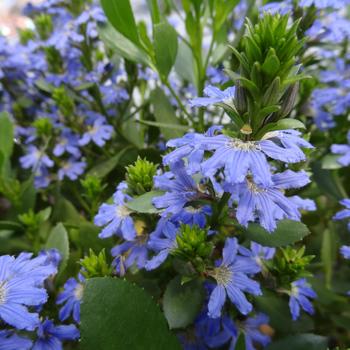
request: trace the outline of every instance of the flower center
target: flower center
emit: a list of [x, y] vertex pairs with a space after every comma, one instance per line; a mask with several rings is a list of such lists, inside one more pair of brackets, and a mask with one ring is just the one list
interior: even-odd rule
[[232, 281], [232, 272], [228, 266], [221, 266], [219, 267], [214, 269], [211, 275], [216, 280], [218, 284], [226, 286], [227, 285]]
[[127, 217], [131, 214], [132, 211], [125, 206], [123, 205], [119, 205], [118, 207], [117, 205], [116, 212], [117, 216], [123, 219]]
[[0, 305], [4, 304], [6, 300], [6, 296], [7, 292], [6, 287], [6, 282], [0, 282]]
[[82, 299], [83, 295], [84, 288], [82, 284], [79, 283], [76, 287], [74, 291], [74, 295], [76, 299], [80, 301]]
[[260, 150], [260, 146], [254, 141], [243, 141], [239, 139], [233, 138], [228, 141], [227, 143], [227, 147], [236, 149], [247, 152], [252, 151], [258, 151]]
[[246, 181], [247, 181], [247, 185], [249, 190], [254, 193], [256, 193], [254, 194], [261, 193], [267, 191], [263, 188], [258, 187], [253, 181], [253, 180], [248, 177]]
[[191, 206], [189, 206], [185, 208], [186, 212], [190, 213], [191, 214], [196, 214], [201, 212], [201, 208], [195, 208]]

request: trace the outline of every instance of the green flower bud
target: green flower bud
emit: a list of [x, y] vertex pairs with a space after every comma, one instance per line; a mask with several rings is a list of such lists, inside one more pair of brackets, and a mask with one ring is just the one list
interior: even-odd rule
[[56, 102], [59, 109], [63, 116], [68, 117], [70, 117], [74, 112], [75, 106], [74, 102], [70, 96], [67, 93], [64, 87], [62, 85], [61, 87], [54, 89], [52, 97], [55, 101]]
[[91, 248], [88, 255], [81, 259], [79, 263], [82, 267], [82, 274], [87, 278], [99, 277], [110, 276], [112, 272], [112, 268], [108, 263], [106, 259], [106, 254], [104, 248], [97, 256]]
[[45, 136], [47, 137], [51, 135], [52, 131], [52, 123], [50, 119], [48, 118], [40, 118], [35, 121], [34, 121], [33, 125], [36, 129], [37, 135], [40, 136]]
[[56, 74], [60, 74], [63, 70], [63, 60], [60, 53], [59, 52], [56, 48], [52, 47], [45, 47], [47, 48], [44, 48], [47, 64], [48, 62], [49, 71]]
[[193, 260], [192, 261], [205, 259], [209, 257], [211, 253], [213, 248], [211, 243], [207, 241], [207, 229], [202, 229], [197, 226], [182, 225], [180, 228], [180, 234], [176, 238], [178, 248], [176, 250], [174, 254], [186, 259]]
[[126, 181], [128, 185], [128, 189], [130, 193], [135, 195], [139, 195], [143, 194], [152, 190], [153, 186], [153, 178], [155, 175], [157, 170], [157, 166], [153, 163], [139, 157], [134, 164], [127, 167]]
[[35, 26], [37, 31], [39, 35], [42, 40], [47, 40], [50, 36], [53, 30], [53, 24], [51, 16], [46, 14], [39, 14], [34, 20]]
[[84, 194], [86, 198], [90, 200], [94, 200], [100, 196], [105, 186], [102, 183], [101, 179], [93, 175], [87, 175], [84, 179], [80, 181], [81, 184], [84, 190]]
[[26, 45], [29, 41], [34, 39], [35, 37], [35, 32], [33, 30], [29, 29], [20, 29], [18, 33], [19, 35], [20, 41], [22, 45]]

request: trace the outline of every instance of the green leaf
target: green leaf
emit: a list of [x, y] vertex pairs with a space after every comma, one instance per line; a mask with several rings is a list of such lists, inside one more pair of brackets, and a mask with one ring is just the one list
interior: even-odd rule
[[305, 129], [305, 124], [300, 121], [296, 119], [290, 118], [284, 118], [286, 119], [282, 119], [277, 122], [268, 124], [261, 129], [259, 131], [256, 135], [256, 138], [259, 139], [263, 137], [266, 133], [273, 131], [283, 130], [290, 129]]
[[104, 239], [99, 238], [98, 236], [101, 231], [101, 228], [97, 227], [93, 224], [89, 222], [82, 222], [79, 226], [78, 244], [86, 253], [92, 248], [95, 253], [99, 253], [105, 247], [107, 251], [113, 247], [114, 242], [112, 238]]
[[197, 83], [195, 76], [195, 70], [193, 54], [191, 49], [181, 40], [180, 39], [178, 46], [178, 51], [175, 64], [175, 70], [178, 75], [185, 81], [190, 81], [188, 82], [192, 83], [195, 87]]
[[16, 222], [12, 221], [7, 221], [3, 220], [5, 221], [0, 221], [0, 230], [6, 230], [17, 231], [21, 231], [23, 228], [24, 227], [20, 224]]
[[150, 214], [159, 212], [159, 210], [153, 206], [152, 201], [154, 198], [162, 195], [165, 193], [162, 191], [152, 191], [144, 194], [126, 203], [126, 206], [130, 209], [137, 212], [142, 213], [148, 213]]
[[272, 55], [267, 57], [262, 66], [262, 70], [267, 74], [271, 76], [274, 76], [278, 71], [280, 67], [280, 62], [277, 56], [276, 55]]
[[124, 58], [136, 63], [145, 64], [143, 65], [154, 67], [149, 59], [148, 55], [131, 41], [114, 29], [112, 25], [108, 24], [99, 24], [98, 27], [99, 36], [106, 46]]
[[60, 271], [63, 271], [66, 267], [69, 256], [69, 240], [67, 232], [65, 228], [62, 223], [58, 223], [51, 231], [47, 241], [46, 244], [46, 249], [49, 249], [54, 248], [58, 249], [61, 254], [62, 260], [60, 266]]
[[265, 246], [273, 247], [277, 247], [286, 246], [292, 244], [301, 240], [310, 233], [306, 225], [300, 222], [289, 220], [283, 220], [279, 222], [275, 231], [271, 233], [268, 232], [263, 228], [259, 225], [254, 223], [249, 225], [245, 232], [246, 237], [253, 241]]
[[328, 170], [322, 168], [322, 164], [319, 162], [315, 162], [311, 165], [313, 173], [313, 178], [316, 182], [321, 192], [325, 193], [331, 196], [337, 200], [347, 197], [347, 194], [336, 172]]
[[51, 218], [53, 222], [63, 222], [73, 224], [78, 224], [81, 222], [82, 218], [73, 204], [61, 195], [57, 197], [57, 202], [55, 203], [53, 213]]
[[22, 213], [25, 212], [29, 211], [30, 209], [34, 209], [34, 208], [36, 201], [36, 190], [34, 186], [33, 180], [34, 179], [30, 178], [29, 179], [22, 183], [21, 182], [20, 197], [20, 208], [18, 208], [18, 211]]
[[338, 169], [342, 168], [342, 166], [338, 161], [338, 160], [340, 157], [340, 155], [332, 154], [327, 154], [322, 160], [322, 169], [326, 169], [331, 170]]
[[39, 79], [35, 81], [35, 83], [36, 87], [45, 92], [52, 94], [55, 89], [55, 87], [51, 84], [50, 84], [46, 81], [43, 79]]
[[193, 322], [196, 317], [199, 313], [201, 309], [204, 295], [202, 285], [199, 280], [195, 280], [182, 285], [180, 276], [178, 276], [169, 282], [166, 289], [163, 300], [163, 308], [165, 316], [171, 329], [178, 328], [184, 328]]
[[[181, 124], [176, 116], [173, 108], [164, 92], [158, 87], [151, 93], [151, 101], [153, 105], [155, 118], [158, 123], [170, 124], [177, 125]], [[171, 129], [165, 127], [161, 127], [160, 129], [162, 133], [167, 140], [183, 136], [183, 132], [175, 128]]]
[[154, 25], [154, 49], [156, 62], [156, 66], [160, 75], [166, 79], [175, 63], [177, 54], [178, 46], [177, 32], [175, 30], [168, 22], [163, 22], [158, 24]]
[[326, 337], [313, 334], [296, 334], [287, 337], [283, 339], [276, 341], [266, 348], [266, 350], [282, 350], [280, 349], [287, 350], [327, 350], [328, 344], [328, 338]]
[[14, 139], [14, 130], [13, 123], [10, 118], [9, 114], [5, 112], [1, 112], [3, 113], [0, 113], [0, 151], [7, 160], [11, 157], [13, 151]]
[[137, 45], [140, 46], [139, 36], [138, 33], [132, 8], [129, 0], [101, 0], [101, 4], [104, 11], [108, 19], [115, 29], [119, 32], [124, 36]]
[[158, 0], [147, 0], [147, 4], [151, 13], [152, 21], [153, 24], [158, 24], [160, 21], [160, 13], [158, 4]]
[[181, 347], [175, 335], [169, 331], [165, 320], [159, 308], [151, 297], [143, 289], [124, 280], [107, 277], [104, 278], [93, 278], [88, 280], [85, 287], [81, 307], [81, 334], [82, 340], [81, 348], [85, 350], [112, 350], [117, 349], [140, 350], [148, 349], [157, 350], [180, 350]]
[[128, 152], [133, 148], [132, 146], [128, 146], [123, 149], [114, 156], [111, 158], [98, 164], [92, 168], [88, 171], [87, 175], [91, 175], [95, 176], [99, 178], [102, 178], [109, 174], [112, 170], [113, 171], [118, 164], [123, 155]]
[[321, 256], [325, 277], [326, 286], [329, 288], [331, 287], [331, 284], [333, 272], [333, 267], [335, 256], [336, 256], [335, 251], [335, 243], [334, 239], [335, 233], [330, 231], [329, 229], [325, 229], [323, 233], [322, 245], [321, 250]]
[[180, 130], [183, 132], [189, 131], [188, 130], [188, 126], [182, 125], [178, 124], [180, 125], [169, 124], [156, 122], [143, 120], [139, 120], [135, 122], [150, 126], [155, 126], [161, 128], [167, 128]]

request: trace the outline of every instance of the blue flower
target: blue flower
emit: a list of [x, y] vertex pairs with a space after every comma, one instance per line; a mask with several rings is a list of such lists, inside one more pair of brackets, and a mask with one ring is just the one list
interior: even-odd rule
[[215, 136], [216, 132], [221, 131], [223, 126], [212, 126], [205, 134], [193, 133], [189, 133], [180, 138], [170, 140], [166, 143], [167, 147], [172, 147], [177, 148], [163, 157], [163, 164], [167, 165], [175, 163], [180, 161], [185, 158], [188, 158], [188, 163], [187, 170], [192, 174], [200, 171], [200, 165], [203, 159], [205, 150], [204, 146], [207, 142], [207, 137]]
[[346, 0], [300, 0], [299, 5], [299, 6], [304, 7], [309, 7], [313, 5], [317, 8], [322, 9], [330, 8], [339, 9], [343, 8], [350, 1]]
[[261, 295], [260, 284], [248, 277], [248, 275], [254, 274], [260, 271], [260, 267], [254, 262], [250, 258], [239, 256], [238, 253], [239, 246], [236, 238], [227, 238], [225, 244], [223, 251], [223, 259], [221, 264], [208, 273], [212, 277], [216, 280], [217, 284], [211, 293], [208, 305], [208, 315], [213, 318], [217, 318], [220, 317], [222, 308], [228, 296], [231, 301], [238, 309], [241, 313], [245, 315], [252, 311], [252, 305], [246, 298], [243, 292], [246, 292], [255, 295]]
[[186, 206], [183, 210], [176, 214], [172, 216], [172, 220], [179, 223], [186, 224], [192, 226], [196, 225], [202, 228], [204, 228], [206, 224], [206, 217], [211, 215], [212, 211], [210, 206], [206, 205], [197, 208], [190, 206]]
[[134, 239], [136, 235], [133, 219], [130, 215], [133, 212], [125, 206], [126, 202], [132, 198], [123, 192], [126, 188], [126, 183], [122, 183], [118, 186], [117, 190], [113, 196], [113, 204], [107, 204], [105, 203], [100, 206], [98, 214], [95, 216], [94, 221], [95, 225], [100, 226], [105, 226], [105, 228], [100, 232], [99, 237], [102, 238], [107, 238], [113, 235], [117, 235], [121, 236], [130, 241]]
[[77, 161], [73, 158], [71, 158], [62, 164], [64, 165], [58, 171], [58, 179], [63, 181], [64, 177], [68, 177], [71, 180], [76, 180], [80, 175], [84, 173], [85, 168], [87, 164], [86, 163], [81, 161]]
[[44, 152], [40, 150], [36, 147], [31, 145], [27, 149], [27, 154], [24, 156], [20, 157], [20, 161], [21, 165], [24, 169], [28, 169], [30, 168], [35, 171], [39, 170], [42, 167], [53, 167], [54, 163]]
[[222, 69], [213, 67], [214, 66], [209, 66], [207, 70], [207, 75], [211, 84], [223, 84], [227, 82], [228, 81], [228, 77], [224, 74]]
[[72, 315], [75, 322], [80, 323], [80, 305], [83, 294], [85, 280], [81, 274], [78, 275], [79, 282], [75, 278], [71, 278], [67, 280], [64, 286], [64, 290], [58, 295], [56, 302], [58, 305], [65, 304], [61, 308], [59, 312], [59, 317], [60, 321], [64, 321], [68, 319]]
[[255, 344], [259, 344], [264, 348], [269, 344], [271, 340], [270, 336], [267, 335], [262, 332], [261, 327], [268, 325], [269, 321], [269, 317], [264, 314], [260, 313], [250, 318], [243, 322], [242, 326], [242, 330], [244, 334], [245, 338], [245, 342], [246, 350], [256, 350]]
[[314, 291], [307, 282], [305, 278], [303, 278], [296, 281], [291, 284], [292, 287], [290, 293], [289, 307], [292, 315], [292, 320], [297, 320], [300, 315], [300, 307], [305, 311], [310, 314], [314, 314], [314, 309], [309, 299], [309, 298], [313, 299], [317, 297], [316, 293]]
[[263, 263], [264, 261], [273, 259], [274, 256], [277, 249], [269, 247], [265, 247], [255, 242], [251, 242], [250, 249], [250, 250], [242, 246], [239, 247], [239, 253], [243, 255], [243, 256], [250, 257], [261, 267], [265, 266], [264, 265]]
[[40, 323], [37, 331], [37, 335], [38, 339], [34, 343], [32, 350], [62, 350], [62, 342], [68, 340], [75, 340], [79, 338], [80, 334], [77, 328], [73, 325], [67, 325], [55, 326], [51, 320], [47, 319], [41, 323]]
[[341, 253], [345, 259], [350, 259], [350, 246], [345, 246], [345, 245], [341, 247], [340, 250]]
[[232, 187], [228, 186], [228, 189], [238, 201], [237, 211], [236, 216], [239, 223], [247, 228], [248, 223], [258, 219], [261, 226], [265, 228], [268, 232], [274, 231], [277, 226], [277, 221], [285, 219], [300, 221], [301, 215], [299, 211], [299, 205], [285, 196], [280, 190], [303, 187], [311, 181], [305, 171], [295, 172], [288, 170], [282, 173], [274, 174], [272, 177], [273, 185], [269, 187], [258, 187], [252, 180], [248, 179], [244, 182], [236, 185]]
[[93, 125], [88, 127], [88, 130], [79, 141], [79, 145], [82, 146], [86, 145], [92, 141], [98, 146], [101, 147], [105, 145], [106, 141], [110, 139], [112, 137], [113, 131], [113, 127], [105, 124], [105, 121], [103, 117], [96, 119], [93, 124]]
[[39, 318], [37, 313], [30, 313], [27, 307], [35, 306], [39, 306], [46, 302], [47, 298], [47, 293], [43, 286], [44, 280], [57, 271], [55, 267], [47, 262], [46, 256], [41, 256], [31, 259], [32, 254], [22, 253], [16, 258], [6, 255], [0, 257], [0, 318], [6, 323], [20, 330], [24, 329], [29, 330], [35, 329], [39, 322]]
[[[334, 215], [333, 219], [336, 220], [340, 220], [349, 219], [350, 217], [350, 199], [344, 199], [340, 201], [340, 205], [341, 204], [347, 208], [340, 211]], [[348, 227], [349, 232], [350, 230], [350, 222], [349, 220]]]
[[154, 198], [153, 201], [154, 206], [159, 209], [165, 209], [162, 215], [166, 217], [169, 213], [174, 214], [180, 213], [188, 202], [192, 201], [200, 197], [200, 193], [197, 185], [192, 176], [188, 175], [182, 162], [171, 164], [171, 169], [172, 173], [168, 173], [155, 177], [155, 186], [160, 189], [167, 191], [164, 195]]
[[53, 150], [53, 154], [58, 157], [62, 155], [66, 152], [67, 152], [77, 158], [79, 158], [81, 154], [79, 149], [78, 146], [78, 136], [74, 134], [73, 134], [71, 130], [67, 128], [63, 129], [63, 130], [59, 139], [60, 140], [56, 145]]
[[348, 145], [342, 144], [335, 144], [331, 146], [331, 150], [333, 152], [331, 153], [343, 155], [337, 159], [337, 162], [343, 166], [347, 166], [350, 165], [350, 130], [347, 135], [348, 143]]
[[46, 250], [44, 250], [40, 251], [38, 255], [39, 256], [44, 256], [47, 264], [50, 264], [57, 268], [58, 268], [59, 265], [62, 259], [61, 253], [56, 249], [54, 248]]
[[148, 258], [148, 236], [145, 234], [141, 234], [136, 236], [134, 240], [130, 241], [126, 241], [121, 244], [114, 247], [111, 251], [112, 256], [115, 257], [113, 264], [116, 268], [117, 273], [121, 276], [125, 275], [126, 270], [135, 265], [139, 269], [144, 268], [147, 262]]
[[267, 156], [273, 159], [288, 163], [296, 163], [305, 160], [305, 155], [299, 146], [307, 148], [313, 148], [308, 142], [299, 137], [300, 133], [293, 130], [285, 130], [267, 133], [261, 141], [244, 141], [224, 135], [220, 135], [207, 138], [204, 147], [208, 150], [215, 150], [215, 153], [207, 160], [202, 163], [202, 170], [204, 175], [208, 176], [212, 175], [219, 169], [224, 168], [226, 179], [232, 183], [239, 183], [243, 182], [247, 175], [251, 173], [256, 183], [268, 186], [272, 184], [270, 166], [266, 157]]
[[153, 258], [146, 263], [145, 268], [147, 270], [151, 270], [155, 269], [161, 265], [167, 258], [169, 254], [177, 248], [177, 244], [176, 239], [178, 229], [173, 223], [169, 222], [161, 223], [161, 231], [156, 230], [155, 232], [151, 234], [148, 244], [149, 248], [157, 253]]
[[222, 92], [219, 88], [212, 86], [207, 86], [204, 90], [204, 95], [208, 97], [198, 97], [194, 99], [190, 100], [190, 105], [193, 107], [201, 107], [210, 105], [220, 103], [232, 104], [235, 93], [235, 87], [230, 87], [223, 91]]
[[10, 331], [4, 330], [0, 330], [0, 350], [27, 350], [31, 349], [32, 345], [32, 343], [29, 339], [22, 337], [19, 336]]

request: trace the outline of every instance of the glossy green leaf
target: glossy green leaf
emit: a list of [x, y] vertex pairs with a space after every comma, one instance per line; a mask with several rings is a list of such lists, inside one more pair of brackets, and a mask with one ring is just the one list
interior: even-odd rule
[[48, 239], [46, 243], [46, 249], [56, 248], [61, 254], [61, 258], [62, 258], [60, 266], [60, 271], [63, 271], [66, 267], [69, 256], [69, 241], [68, 234], [63, 224], [62, 223], [58, 223], [51, 231], [49, 235]]
[[244, 233], [247, 238], [260, 244], [266, 246], [273, 247], [277, 247], [286, 246], [292, 244], [301, 240], [310, 233], [306, 225], [300, 222], [289, 220], [283, 220], [279, 222], [275, 231], [271, 233], [268, 232], [258, 224], [250, 224]]
[[114, 29], [112, 25], [108, 24], [104, 24], [98, 26], [99, 35], [101, 39], [105, 44], [109, 48], [114, 51], [121, 56], [133, 62], [143, 64], [147, 66], [153, 66], [147, 54], [130, 40]]
[[129, 0], [101, 0], [101, 4], [104, 11], [109, 21], [114, 27], [120, 33], [134, 43], [139, 46], [140, 44], [139, 37], [132, 8]]
[[130, 209], [136, 212], [143, 213], [148, 213], [150, 214], [159, 212], [159, 210], [153, 206], [152, 202], [154, 198], [162, 195], [165, 193], [162, 191], [152, 191], [144, 194], [126, 203], [126, 206]]
[[[166, 95], [161, 89], [157, 87], [151, 94], [151, 100], [154, 110], [154, 114], [156, 121], [162, 124], [167, 124], [180, 125], [179, 121], [175, 114], [174, 110]], [[183, 136], [183, 132], [175, 128], [171, 129], [167, 127], [160, 127], [161, 132], [167, 140], [170, 139], [179, 137]]]
[[175, 335], [169, 331], [166, 321], [159, 308], [152, 298], [143, 290], [139, 287], [124, 280], [113, 278], [92, 278], [87, 281], [84, 292], [81, 308], [81, 348], [85, 350], [111, 350], [118, 349], [141, 350], [147, 349], [158, 350], [180, 350], [181, 347]]
[[124, 154], [128, 152], [133, 148], [132, 146], [128, 146], [123, 149], [114, 156], [98, 164], [92, 168], [88, 171], [87, 175], [91, 175], [95, 176], [99, 178], [102, 178], [106, 176], [117, 167], [121, 158], [122, 158]]
[[169, 282], [166, 289], [163, 300], [163, 308], [165, 316], [171, 329], [178, 328], [184, 328], [192, 323], [198, 315], [202, 307], [203, 299], [204, 295], [201, 281], [195, 280], [181, 285], [181, 279], [180, 275]]
[[158, 24], [154, 25], [154, 49], [157, 69], [161, 76], [166, 79], [175, 63], [177, 54], [178, 46], [177, 32], [175, 30], [168, 22], [163, 22]]
[[282, 350], [280, 349], [287, 350], [327, 350], [328, 346], [328, 338], [323, 336], [312, 334], [295, 334], [274, 342], [265, 349], [268, 350]]
[[0, 151], [6, 159], [10, 158], [12, 154], [14, 142], [14, 130], [13, 123], [10, 118], [9, 114], [5, 112], [1, 112], [3, 113], [0, 113]]

